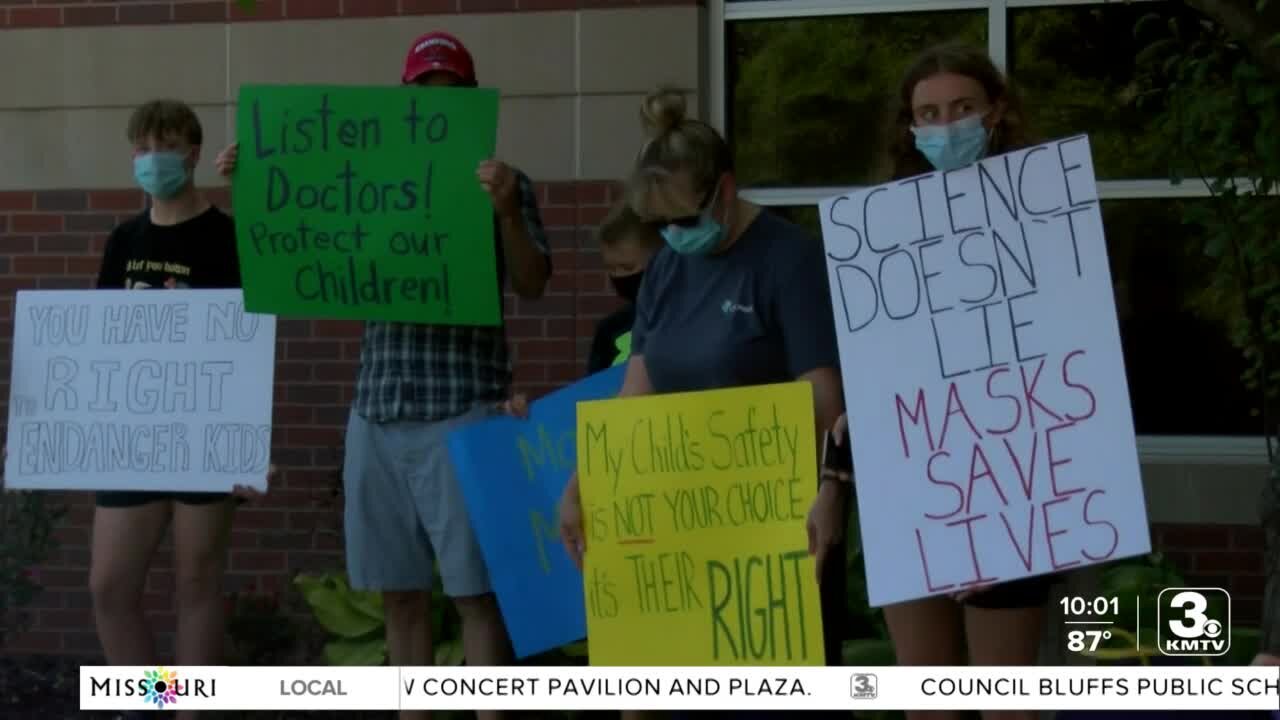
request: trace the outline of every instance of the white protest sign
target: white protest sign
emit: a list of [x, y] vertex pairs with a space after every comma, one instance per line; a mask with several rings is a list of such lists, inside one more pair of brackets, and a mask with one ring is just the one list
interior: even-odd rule
[[878, 606], [1147, 553], [1150, 539], [1103, 228], [1088, 138], [1080, 135], [989, 159], [957, 171], [914, 177], [828, 199], [820, 207], [855, 463], [856, 486], [871, 605]]
[[275, 316], [244, 313], [241, 290], [198, 290], [160, 291], [95, 290], [89, 291], [22, 291], [16, 295], [5, 483], [10, 489], [116, 490], [222, 492], [238, 484], [265, 490], [270, 457], [275, 337]]

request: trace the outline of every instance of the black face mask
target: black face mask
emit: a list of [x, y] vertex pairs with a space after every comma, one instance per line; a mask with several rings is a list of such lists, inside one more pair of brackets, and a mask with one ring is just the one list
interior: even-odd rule
[[617, 294], [629, 302], [635, 302], [645, 272], [641, 271], [632, 274], [620, 276], [609, 276], [611, 281]]

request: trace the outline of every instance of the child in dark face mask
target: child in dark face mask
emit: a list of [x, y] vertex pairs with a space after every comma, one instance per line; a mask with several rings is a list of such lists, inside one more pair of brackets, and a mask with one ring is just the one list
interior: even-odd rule
[[645, 222], [624, 203], [619, 203], [603, 222], [597, 233], [601, 256], [611, 283], [618, 295], [627, 302], [625, 306], [598, 323], [587, 366], [588, 375], [626, 361], [630, 354], [629, 339], [635, 315], [634, 303], [649, 261], [662, 246], [663, 240], [657, 227]]

